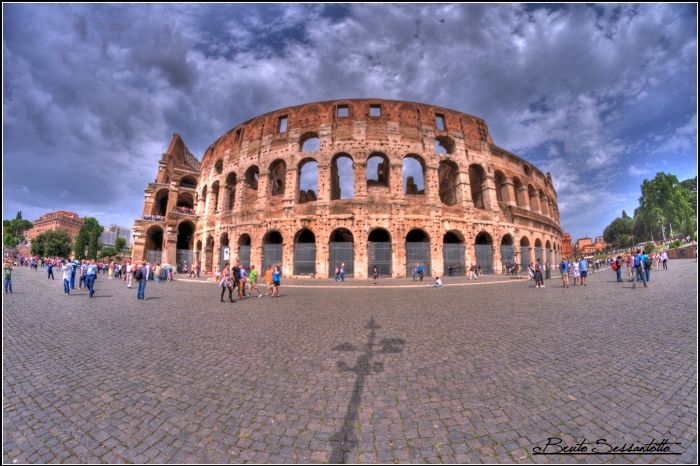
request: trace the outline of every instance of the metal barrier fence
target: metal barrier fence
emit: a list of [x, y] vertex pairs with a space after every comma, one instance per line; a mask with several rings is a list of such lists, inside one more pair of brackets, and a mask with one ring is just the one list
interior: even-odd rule
[[465, 257], [463, 244], [450, 244], [448, 243], [443, 245], [443, 258], [444, 268], [443, 273], [445, 276], [449, 276], [449, 268], [452, 267], [456, 276], [464, 276], [466, 273]]
[[515, 251], [514, 246], [510, 245], [500, 245], [501, 264], [504, 265], [507, 263], [512, 264], [514, 263], [514, 253]]
[[[238, 256], [242, 266], [247, 270], [250, 270], [251, 246], [239, 246], [239, 252]], [[264, 270], [262, 273], [264, 274]]]
[[526, 246], [521, 246], [521, 267], [523, 271], [527, 271], [528, 268], [530, 264], [530, 247]]
[[335, 268], [336, 266], [340, 267], [344, 262], [345, 266], [345, 276], [349, 278], [354, 277], [354, 243], [348, 242], [329, 242], [329, 277], [334, 279], [335, 273]]
[[294, 247], [294, 275], [315, 275], [316, 271], [316, 245], [313, 243], [297, 243]]
[[152, 264], [155, 264], [162, 263], [162, 251], [148, 250], [145, 251], [146, 255], [146, 261]]
[[431, 277], [431, 272], [430, 243], [425, 242], [405, 242], [406, 254], [406, 276], [411, 278], [413, 267], [422, 263], [424, 269], [424, 276]]
[[392, 276], [392, 247], [390, 242], [368, 242], [368, 276], [372, 278], [372, 271], [373, 267], [377, 267], [379, 276], [390, 277]]
[[474, 245], [477, 264], [478, 265], [479, 263], [482, 267], [482, 273], [487, 274], [493, 274], [493, 249], [491, 245]]
[[182, 273], [182, 268], [186, 261], [188, 268], [188, 272], [191, 270], [194, 264], [193, 257], [194, 259], [194, 251], [187, 249], [177, 249], [176, 254], [177, 272]]
[[275, 265], [282, 267], [282, 258], [283, 244], [265, 244], [263, 247], [263, 266], [261, 270], [262, 275], [266, 271], [268, 266], [272, 266], [273, 270]]

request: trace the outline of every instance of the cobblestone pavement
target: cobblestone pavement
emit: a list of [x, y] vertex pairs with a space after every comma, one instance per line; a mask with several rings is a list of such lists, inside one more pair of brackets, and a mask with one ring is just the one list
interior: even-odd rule
[[[79, 291], [63, 297], [61, 280], [46, 282], [44, 273], [17, 269], [13, 277], [14, 293], [3, 300], [3, 463], [78, 462], [209, 462], [213, 463], [274, 462], [450, 463], [455, 462], [697, 462], [697, 263], [676, 259], [667, 272], [652, 272], [651, 288], [631, 290], [631, 283], [616, 283], [611, 269], [591, 276], [587, 287], [560, 288], [560, 279], [547, 280], [543, 290], [524, 280], [507, 280], [479, 286], [380, 288], [283, 288], [283, 297], [220, 303], [217, 285], [186, 282], [147, 283], [146, 301], [136, 301], [136, 290], [99, 274], [94, 299]], [[533, 455], [533, 447], [544, 446], [550, 437], [569, 445], [604, 438], [613, 446], [668, 438], [678, 456], [648, 455], [639, 456]]]

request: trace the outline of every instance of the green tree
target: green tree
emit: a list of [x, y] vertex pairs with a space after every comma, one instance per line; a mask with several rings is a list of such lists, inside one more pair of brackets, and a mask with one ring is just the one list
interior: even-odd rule
[[104, 229], [94, 217], [84, 217], [83, 219], [84, 223], [76, 237], [75, 250], [76, 258], [81, 260], [85, 258], [84, 250], [86, 245], [88, 246], [87, 259], [97, 259], [97, 252], [100, 248], [99, 242], [99, 238]]
[[660, 227], [660, 222], [664, 225], [671, 225], [677, 229], [685, 222], [686, 214], [692, 207], [689, 201], [690, 195], [688, 189], [681, 185], [675, 175], [660, 172], [651, 180], [645, 179], [641, 186], [641, 192], [639, 212], [639, 217], [648, 231], [653, 232]]
[[655, 247], [655, 245], [652, 241], [648, 242], [644, 245], [644, 252], [648, 254], [654, 251]]
[[630, 218], [624, 210], [622, 212], [622, 218], [625, 219]]
[[17, 218], [10, 220], [3, 220], [3, 244], [9, 247], [13, 247], [25, 241], [25, 232], [33, 227], [33, 224], [29, 221], [21, 219], [21, 212], [18, 212]]
[[101, 249], [100, 253], [100, 257], [111, 257], [115, 256], [119, 253], [118, 252], [117, 248], [110, 246], [106, 246]]
[[628, 217], [619, 217], [614, 220], [605, 228], [604, 233], [604, 238], [607, 243], [617, 243], [620, 237], [631, 234], [634, 224], [634, 220]]
[[116, 249], [120, 251], [123, 250], [126, 245], [126, 240], [125, 238], [117, 237], [115, 242], [116, 244]]
[[42, 256], [46, 256], [50, 257], [57, 256], [66, 258], [69, 257], [72, 249], [71, 235], [65, 228], [58, 228], [54, 230], [48, 230], [40, 234], [32, 240], [31, 251], [31, 255]]

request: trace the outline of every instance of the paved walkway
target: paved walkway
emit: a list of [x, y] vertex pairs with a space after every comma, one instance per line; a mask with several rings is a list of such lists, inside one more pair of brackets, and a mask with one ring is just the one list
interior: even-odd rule
[[[424, 286], [363, 288], [293, 288], [283, 279], [282, 298], [248, 299], [234, 304], [219, 302], [219, 287], [182, 281], [147, 285], [145, 302], [136, 300], [136, 290], [99, 275], [96, 298], [88, 299], [84, 291], [63, 296], [61, 280], [46, 282], [44, 273], [21, 269], [14, 272], [14, 294], [3, 300], [3, 463], [73, 462], [213, 462], [217, 463], [268, 462], [402, 462], [697, 462], [697, 274], [694, 261], [675, 260], [667, 272], [652, 272], [651, 288], [632, 290], [629, 283], [617, 284], [610, 269], [590, 277], [589, 286], [561, 289], [559, 279], [546, 280], [547, 288], [537, 290], [530, 281], [499, 278], [489, 285], [428, 288]], [[676, 455], [536, 455], [533, 448], [546, 446], [549, 437], [570, 446], [603, 438], [615, 447], [668, 438]]]

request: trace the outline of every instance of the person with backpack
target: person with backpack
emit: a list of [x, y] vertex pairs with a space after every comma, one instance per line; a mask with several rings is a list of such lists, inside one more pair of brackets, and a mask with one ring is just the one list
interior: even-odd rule
[[134, 277], [139, 283], [137, 295], [137, 299], [145, 300], [145, 294], [146, 282], [148, 275], [148, 270], [146, 266], [142, 262], [138, 261], [135, 268]]
[[92, 259], [86, 270], [86, 285], [89, 292], [90, 299], [94, 293], [94, 284], [98, 268], [96, 264], [94, 259]]
[[617, 282], [623, 282], [621, 274], [621, 271], [623, 262], [622, 258], [619, 254], [616, 259], [613, 261], [612, 265], [612, 269], [616, 272]]
[[653, 261], [652, 256], [646, 253], [642, 254], [643, 261], [642, 263], [644, 271], [646, 282], [648, 284], [650, 280], [650, 273], [653, 265]]
[[424, 267], [422, 263], [419, 263], [418, 267], [419, 281], [423, 281], [424, 275]]
[[[233, 287], [238, 287], [239, 296], [239, 300], [243, 300], [243, 289], [242, 291], [243, 284], [241, 274], [240, 261], [236, 261], [235, 265], [232, 269], [233, 275]], [[274, 290], [273, 293], [274, 296]]]
[[559, 267], [563, 283], [563, 287], [569, 288], [568, 271], [568, 263], [569, 262], [564, 259], [562, 259], [561, 263], [560, 261]]
[[636, 284], [639, 277], [644, 283], [644, 288], [648, 288], [646, 278], [644, 273], [642, 263], [643, 265], [643, 257], [640, 249], [638, 249], [634, 258], [634, 262], [633, 262], [635, 270], [633, 286], [632, 288], [636, 290]]

